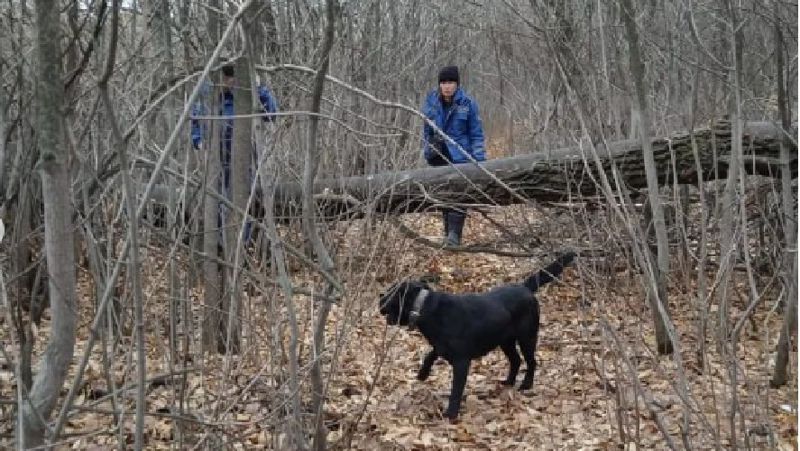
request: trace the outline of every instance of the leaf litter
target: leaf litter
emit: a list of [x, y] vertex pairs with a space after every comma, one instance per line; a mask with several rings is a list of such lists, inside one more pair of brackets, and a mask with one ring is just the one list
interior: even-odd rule
[[[380, 232], [392, 236], [380, 258], [367, 258], [361, 225], [337, 226], [339, 259], [349, 265], [344, 284], [355, 293], [333, 307], [327, 327], [329, 346], [339, 347], [337, 365], [329, 384], [325, 409], [331, 449], [511, 449], [658, 449], [666, 445], [641, 394], [635, 388], [625, 359], [633, 365], [636, 379], [648, 391], [674, 442], [679, 443], [684, 433], [697, 449], [731, 446], [728, 419], [731, 409], [729, 370], [709, 337], [707, 358], [702, 369], [696, 363], [695, 313], [692, 308], [692, 287], [670, 284], [670, 306], [682, 346], [681, 353], [690, 395], [687, 409], [677, 386], [678, 369], [673, 358], [654, 355], [654, 337], [647, 310], [633, 272], [624, 267], [613, 274], [613, 282], [593, 280], [580, 269], [568, 269], [561, 282], [540, 290], [542, 324], [537, 352], [538, 367], [533, 390], [526, 394], [500, 386], [508, 366], [501, 352], [491, 353], [471, 366], [460, 420], [452, 425], [441, 417], [450, 388], [450, 367], [438, 361], [428, 381], [420, 382], [414, 377], [428, 345], [418, 333], [387, 327], [377, 312], [377, 297], [390, 283], [402, 277], [434, 276], [436, 288], [453, 292], [481, 291], [501, 283], [516, 283], [548, 261], [479, 253], [457, 253], [433, 249], [406, 239], [393, 229]], [[279, 417], [286, 394], [266, 375], [279, 373], [268, 369], [278, 353], [273, 346], [263, 295], [250, 296], [245, 341], [251, 343], [242, 355], [227, 361], [228, 378], [222, 378], [225, 359], [217, 355], [184, 357], [186, 362], [170, 362], [165, 343], [167, 298], [163, 249], [149, 249], [142, 267], [147, 286], [147, 320], [148, 372], [151, 376], [170, 372], [170, 368], [188, 368], [182, 377], [148, 391], [147, 443], [149, 449], [170, 449], [180, 433], [187, 447], [209, 433], [224, 436], [232, 449], [279, 448], [285, 439]], [[736, 394], [752, 448], [797, 449], [797, 381], [773, 390], [768, 385], [781, 317], [764, 308], [755, 310], [754, 320], [760, 330], [743, 333], [737, 355], [741, 375]], [[73, 436], [73, 447], [101, 449], [118, 445], [110, 394], [116, 386], [116, 402], [125, 406], [127, 418], [121, 432], [129, 442], [133, 431], [133, 363], [127, 355], [105, 364], [96, 345], [75, 407], [82, 408], [71, 416], [64, 433]], [[301, 332], [300, 368], [307, 374], [315, 303], [299, 294], [295, 297]], [[82, 313], [76, 355], [85, 347], [92, 310], [89, 296], [95, 291], [85, 272], [81, 272]], [[464, 242], [505, 242], [485, 221], [469, 219]], [[435, 241], [439, 215], [423, 214], [404, 217], [409, 226]], [[308, 268], [294, 264], [293, 283], [313, 291], [322, 280]], [[9, 368], [0, 369], [0, 395], [13, 400], [17, 384]], [[12, 409], [2, 406], [2, 431], [7, 437], [13, 430]], [[49, 327], [48, 314], [37, 332], [37, 353], [45, 342]], [[621, 338], [624, 349], [615, 349], [600, 319]], [[195, 289], [192, 295], [192, 317], [197, 319], [202, 295]], [[132, 338], [128, 333], [115, 346], [130, 349]], [[182, 408], [176, 411], [178, 389], [187, 393]], [[105, 365], [110, 366], [112, 378], [105, 378]], [[275, 294], [274, 304], [279, 305], [282, 294]]]

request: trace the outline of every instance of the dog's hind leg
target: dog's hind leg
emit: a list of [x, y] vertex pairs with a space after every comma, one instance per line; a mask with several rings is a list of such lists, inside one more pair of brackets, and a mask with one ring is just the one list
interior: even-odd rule
[[470, 360], [468, 359], [456, 360], [451, 362], [453, 373], [451, 392], [449, 398], [449, 403], [444, 415], [451, 420], [455, 420], [458, 415], [470, 365]]
[[535, 352], [537, 344], [538, 334], [538, 330], [535, 329], [533, 336], [530, 340], [519, 340], [518, 343], [527, 367], [525, 375], [519, 389], [522, 390], [527, 390], [531, 388], [537, 364], [535, 357]]
[[427, 353], [423, 360], [422, 364], [419, 371], [417, 375], [417, 379], [421, 381], [425, 381], [429, 377], [431, 370], [432, 366], [435, 362], [438, 357], [438, 355], [435, 350], [431, 350], [431, 351]]
[[501, 349], [505, 354], [509, 361], [510, 367], [508, 376], [502, 383], [507, 386], [513, 386], [515, 382], [521, 364], [521, 360], [519, 354], [516, 349], [515, 340], [511, 338], [511, 340], [501, 345]]

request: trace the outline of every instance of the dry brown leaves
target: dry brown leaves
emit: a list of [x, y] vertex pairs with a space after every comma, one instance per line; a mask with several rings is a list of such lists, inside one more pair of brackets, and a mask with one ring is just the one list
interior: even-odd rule
[[[450, 367], [439, 361], [426, 383], [414, 379], [427, 344], [419, 334], [386, 326], [376, 310], [379, 291], [400, 277], [436, 275], [436, 288], [453, 292], [480, 291], [500, 283], [518, 281], [547, 261], [441, 251], [415, 244], [389, 229], [385, 254], [378, 263], [366, 257], [360, 232], [343, 226], [337, 246], [351, 276], [346, 282], [354, 294], [332, 309], [327, 336], [343, 332], [336, 370], [330, 381], [325, 409], [332, 449], [533, 449], [662, 449], [666, 445], [621, 356], [630, 359], [636, 377], [651, 395], [672, 439], [680, 446], [684, 432], [697, 449], [713, 449], [714, 439], [700, 423], [699, 411], [720, 432], [720, 446], [728, 448], [730, 400], [727, 367], [709, 342], [709, 359], [704, 372], [697, 371], [694, 315], [687, 294], [695, 288], [672, 284], [671, 306], [682, 345], [682, 357], [692, 399], [687, 433], [683, 428], [684, 405], [676, 389], [677, 367], [671, 358], [647, 355], [655, 347], [649, 316], [632, 273], [617, 272], [613, 289], [597, 294], [588, 289], [577, 270], [569, 268], [562, 284], [552, 284], [541, 291], [542, 325], [537, 356], [539, 363], [533, 390], [526, 394], [500, 386], [508, 365], [499, 351], [473, 363], [459, 421], [453, 425], [441, 418], [450, 385]], [[148, 449], [168, 449], [182, 436], [187, 447], [201, 440], [207, 448], [256, 449], [276, 447], [281, 443], [278, 387], [266, 376], [272, 355], [269, 331], [258, 326], [269, 321], [258, 296], [250, 299], [246, 353], [225, 363], [219, 355], [172, 363], [167, 360], [167, 292], [163, 252], [151, 248], [146, 255], [148, 372], [152, 376], [189, 367], [184, 377], [149, 386], [146, 428]], [[780, 319], [765, 307], [756, 312], [757, 331], [746, 328], [737, 353], [743, 378], [737, 391], [741, 411], [766, 423], [744, 422], [752, 448], [797, 449], [797, 383], [778, 389], [766, 388]], [[133, 433], [133, 390], [118, 392], [113, 405], [126, 412], [121, 432], [114, 429], [109, 382], [118, 387], [133, 384], [134, 366], [129, 353], [120, 353], [112, 363], [112, 380], [106, 379], [101, 354], [96, 348], [87, 371], [75, 413], [67, 424], [68, 446], [77, 449], [106, 449], [118, 445], [118, 432], [129, 444]], [[312, 321], [311, 302], [300, 296], [296, 297], [303, 336], [301, 366], [307, 363]], [[76, 356], [82, 352], [89, 334], [91, 287], [82, 273], [82, 319]], [[439, 235], [438, 214], [404, 217], [410, 226], [435, 240]], [[471, 217], [464, 240], [468, 243], [502, 237], [485, 222]], [[0, 395], [13, 400], [16, 383], [9, 367], [0, 370]], [[295, 263], [294, 283], [312, 289], [320, 278]], [[601, 327], [603, 318], [621, 339], [625, 349], [615, 349]], [[3, 405], [3, 434], [12, 432], [11, 408]], [[186, 392], [183, 412], [175, 411], [177, 392]], [[45, 343], [48, 327], [47, 320], [38, 332], [38, 347]], [[117, 346], [130, 349], [131, 336], [127, 334]], [[199, 293], [194, 293], [192, 308], [197, 318]], [[227, 444], [212, 441], [213, 436], [227, 436]]]

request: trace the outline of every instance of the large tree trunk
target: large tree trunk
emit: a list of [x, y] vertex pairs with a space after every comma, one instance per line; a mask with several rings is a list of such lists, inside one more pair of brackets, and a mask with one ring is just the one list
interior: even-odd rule
[[52, 315], [51, 331], [46, 350], [41, 360], [28, 398], [22, 406], [21, 422], [18, 426], [17, 435], [21, 447], [32, 447], [44, 444], [46, 422], [57, 400], [73, 355], [76, 336], [77, 311], [76, 300], [76, 281], [73, 237], [71, 184], [68, 172], [66, 148], [63, 144], [62, 114], [64, 91], [61, 74], [61, 63], [59, 10], [49, 1], [37, 0], [35, 5], [36, 11], [36, 54], [37, 58], [36, 121], [44, 204], [45, 228], [45, 251], [49, 276], [49, 292]]
[[[593, 180], [598, 175], [586, 149], [585, 159], [580, 146], [489, 161], [477, 165], [469, 163], [450, 167], [425, 168], [316, 182], [313, 189], [320, 216], [331, 221], [361, 216], [370, 210], [381, 213], [396, 214], [421, 211], [443, 204], [473, 204], [508, 205], [533, 199], [540, 201], [564, 201], [578, 196], [591, 197], [600, 194], [601, 189]], [[731, 146], [731, 124], [723, 121], [718, 123], [711, 129], [696, 130], [694, 134], [700, 156], [702, 171], [698, 172], [688, 132], [651, 140], [659, 185], [673, 184], [672, 152], [674, 156], [677, 183], [694, 185], [700, 180], [706, 181], [726, 177]], [[780, 163], [779, 141], [782, 132], [769, 122], [748, 123], [741, 143], [747, 151], [745, 169], [748, 173], [776, 177], [785, 169]], [[611, 181], [612, 161], [628, 188], [637, 189], [647, 187], [645, 170], [640, 140], [612, 142], [601, 156], [604, 170]], [[282, 183], [277, 186], [275, 209], [278, 219], [300, 216], [302, 186], [298, 183]], [[797, 148], [793, 147], [789, 153], [792, 159], [791, 171], [796, 171]], [[716, 160], [712, 145], [716, 145]]]
[[[429, 167], [361, 176], [316, 181], [313, 186], [313, 196], [317, 206], [318, 218], [329, 221], [343, 220], [363, 216], [367, 211], [396, 215], [427, 210], [445, 204], [484, 205], [507, 205], [535, 200], [545, 202], [600, 198], [602, 189], [596, 182], [598, 173], [590, 153], [590, 146], [566, 148], [486, 161], [478, 165], [470, 163], [447, 167]], [[652, 144], [659, 185], [688, 184], [727, 178], [731, 146], [731, 123], [721, 120], [711, 128], [697, 129], [693, 134], [698, 155], [695, 160], [690, 133], [678, 133], [669, 137], [652, 139]], [[745, 152], [743, 169], [747, 174], [778, 178], [789, 168], [791, 178], [797, 178], [797, 146], [788, 142], [786, 165], [782, 163], [779, 143], [784, 135], [780, 128], [770, 122], [751, 122], [745, 124], [742, 142]], [[618, 171], [620, 182], [630, 189], [636, 190], [648, 187], [640, 140], [610, 142], [607, 149], [598, 146], [604, 171], [613, 185], [612, 166]], [[279, 222], [302, 216], [302, 184], [295, 182], [276, 182], [275, 215]], [[150, 201], [167, 204], [171, 188], [156, 185], [149, 195]], [[197, 186], [197, 181], [189, 180], [190, 185]], [[256, 195], [256, 203], [261, 196], [259, 191]]]

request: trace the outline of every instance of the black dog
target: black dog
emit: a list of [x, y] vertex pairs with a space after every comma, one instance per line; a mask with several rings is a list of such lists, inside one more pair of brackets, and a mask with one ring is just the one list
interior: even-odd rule
[[538, 288], [558, 277], [576, 256], [572, 251], [558, 257], [555, 262], [527, 278], [524, 283], [497, 287], [486, 293], [456, 295], [434, 291], [424, 282], [404, 282], [393, 285], [379, 300], [380, 312], [389, 324], [418, 328], [433, 348], [425, 357], [417, 377], [423, 381], [430, 375], [431, 367], [437, 358], [441, 357], [450, 363], [453, 369], [452, 387], [445, 416], [452, 420], [457, 418], [471, 360], [485, 355], [500, 346], [511, 364], [508, 376], [503, 383], [510, 386], [514, 385], [521, 361], [514, 345], [518, 345], [526, 362], [527, 370], [519, 389], [524, 390], [531, 388], [536, 367], [535, 351], [539, 326], [539, 306], [534, 294]]

